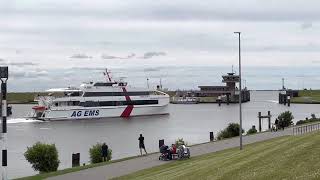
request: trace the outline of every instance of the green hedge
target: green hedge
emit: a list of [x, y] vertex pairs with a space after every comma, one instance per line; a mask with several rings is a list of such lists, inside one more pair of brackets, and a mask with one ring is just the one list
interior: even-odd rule
[[48, 144], [37, 142], [37, 143], [32, 146], [33, 147], [28, 147], [26, 152], [24, 154], [25, 157], [28, 162], [32, 164], [33, 169], [37, 171], [40, 171], [40, 173], [44, 173], [48, 172], [57, 171], [60, 162], [58, 158], [58, 152], [56, 148], [55, 144]]
[[[223, 139], [228, 138], [239, 136], [240, 129], [240, 125], [237, 123], [230, 123], [226, 128], [218, 133], [217, 139], [219, 140]], [[242, 130], [242, 134], [244, 132], [243, 128]]]

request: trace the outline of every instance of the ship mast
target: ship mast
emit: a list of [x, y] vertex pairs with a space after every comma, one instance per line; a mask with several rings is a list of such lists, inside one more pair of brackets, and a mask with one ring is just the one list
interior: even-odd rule
[[103, 72], [103, 73], [106, 78], [107, 82], [112, 82], [112, 80], [109, 72], [107, 68], [105, 72]]

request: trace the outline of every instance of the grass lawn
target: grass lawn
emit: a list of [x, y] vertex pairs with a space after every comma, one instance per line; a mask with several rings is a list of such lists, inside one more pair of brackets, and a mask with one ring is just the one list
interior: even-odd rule
[[[40, 93], [26, 92], [21, 93], [23, 92], [19, 93], [8, 93], [7, 98], [9, 104], [17, 104], [30, 103], [34, 103], [34, 97], [38, 94]], [[41, 93], [39, 94], [43, 94], [45, 93]]]
[[320, 90], [302, 90], [300, 91], [299, 92], [299, 97], [296, 97], [292, 98], [291, 102], [294, 103], [320, 103]]
[[175, 162], [137, 172], [123, 177], [115, 178], [119, 180], [130, 179], [148, 179], [152, 180], [163, 179], [229, 179], [257, 180], [282, 179], [320, 179], [320, 133], [318, 132], [302, 136], [288, 136], [257, 143], [246, 145], [242, 151], [237, 148], [230, 149], [218, 152], [192, 158], [188, 160], [176, 161]]

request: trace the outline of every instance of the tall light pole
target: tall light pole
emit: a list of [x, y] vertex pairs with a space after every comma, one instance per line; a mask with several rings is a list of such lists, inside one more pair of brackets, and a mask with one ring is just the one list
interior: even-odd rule
[[242, 105], [241, 107], [242, 103], [242, 94], [241, 77], [241, 37], [240, 39], [241, 35], [241, 32], [235, 32], [233, 33], [238, 34], [239, 40], [239, 110], [240, 126], [239, 132], [240, 140], [240, 150], [242, 150]]
[[2, 118], [2, 139], [3, 143], [2, 147], [2, 168], [3, 166], [2, 175], [2, 180], [7, 180], [7, 157], [7, 150], [6, 146], [7, 136], [7, 103], [6, 99], [7, 93], [7, 86], [8, 72], [8, 68], [7, 66], [5, 67], [0, 67], [0, 71], [1, 89], [1, 108], [0, 110]]

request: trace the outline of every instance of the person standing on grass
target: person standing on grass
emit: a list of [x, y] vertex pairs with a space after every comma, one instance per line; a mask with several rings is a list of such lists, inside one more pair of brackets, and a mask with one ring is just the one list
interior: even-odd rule
[[102, 157], [104, 162], [107, 161], [108, 151], [108, 147], [105, 142], [104, 144], [103, 142], [102, 149]]
[[142, 155], [142, 149], [144, 149], [144, 150], [147, 155], [147, 152], [145, 148], [144, 141], [144, 137], [142, 135], [141, 133], [138, 139], [139, 141], [139, 146], [141, 157]]

